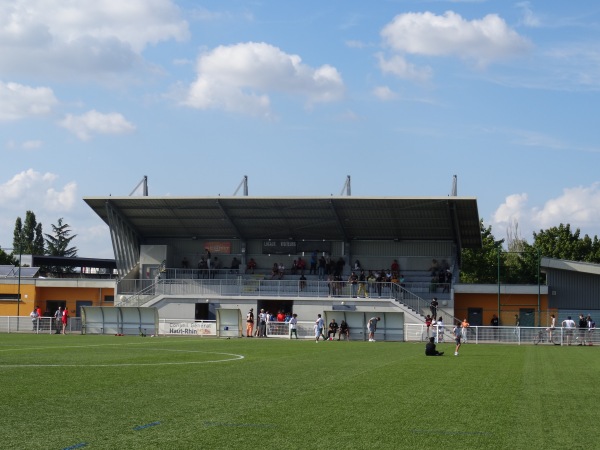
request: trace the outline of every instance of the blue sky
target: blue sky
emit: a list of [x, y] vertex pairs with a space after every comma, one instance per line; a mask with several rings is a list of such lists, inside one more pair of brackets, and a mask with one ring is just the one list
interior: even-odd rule
[[590, 235], [600, 234], [599, 132], [597, 109], [600, 85], [600, 3], [588, 1], [569, 2], [554, 0], [520, 2], [500, 1], [252, 1], [99, 0], [92, 2], [69, 0], [0, 0], [0, 149], [3, 169], [0, 179], [0, 246], [11, 247], [15, 218], [32, 209], [47, 233], [61, 216], [78, 236], [73, 242], [83, 257], [113, 257], [108, 229], [83, 202], [83, 196], [127, 196], [144, 175], [148, 175], [150, 195], [193, 196], [232, 195], [244, 175], [248, 175], [250, 196], [339, 196], [347, 175], [351, 175], [353, 196], [445, 196], [451, 192], [453, 174], [458, 176], [458, 196], [477, 197], [480, 215], [498, 239], [506, 236], [506, 227], [516, 223], [521, 237], [532, 242], [532, 232], [566, 223]]

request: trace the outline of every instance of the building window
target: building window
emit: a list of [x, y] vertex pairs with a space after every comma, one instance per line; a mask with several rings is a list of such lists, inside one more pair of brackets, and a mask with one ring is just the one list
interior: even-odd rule
[[114, 295], [105, 295], [104, 298], [104, 302], [107, 303], [114, 303]]

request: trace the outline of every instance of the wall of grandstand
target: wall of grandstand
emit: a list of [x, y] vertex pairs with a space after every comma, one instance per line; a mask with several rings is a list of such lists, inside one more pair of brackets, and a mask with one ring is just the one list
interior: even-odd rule
[[[336, 260], [341, 256], [346, 260], [345, 270], [348, 274], [351, 265], [358, 259], [366, 270], [377, 270], [390, 267], [392, 260], [397, 259], [402, 270], [426, 270], [430, 267], [432, 259], [445, 260], [452, 266], [456, 257], [456, 246], [450, 241], [401, 241], [379, 240], [354, 240], [349, 243], [338, 241], [330, 241], [326, 243], [331, 249], [331, 257]], [[167, 267], [181, 268], [183, 259], [187, 260], [189, 268], [197, 268], [198, 263], [205, 253], [205, 248], [210, 241], [199, 239], [168, 239], [164, 240], [148, 240], [148, 245], [143, 246], [141, 254], [142, 277], [154, 278], [148, 267], [159, 265], [164, 258]], [[212, 252], [211, 258], [217, 257], [224, 268], [230, 267], [233, 257], [248, 261], [251, 257], [255, 260], [259, 272], [268, 272], [275, 263], [282, 264], [287, 268], [291, 267], [293, 261], [301, 256], [308, 263], [310, 252], [284, 255], [263, 254], [263, 240], [250, 240], [244, 244], [238, 239], [227, 240], [229, 253]], [[149, 253], [146, 249], [158, 248], [165, 245], [164, 257]]]
[[[299, 320], [316, 320], [318, 314], [323, 314], [327, 311], [334, 311], [340, 315], [354, 313], [359, 313], [367, 315], [378, 315], [386, 313], [393, 313], [402, 317], [401, 323], [421, 323], [421, 319], [416, 316], [405, 313], [405, 310], [392, 301], [382, 300], [341, 299], [334, 301], [326, 299], [298, 299], [266, 298], [254, 299], [224, 298], [172, 297], [162, 297], [153, 302], [151, 306], [157, 308], [160, 319], [170, 320], [175, 319], [199, 320], [208, 318], [195, 317], [196, 304], [203, 304], [207, 306], [212, 318], [216, 317], [217, 311], [222, 309], [242, 310], [244, 317], [249, 309], [253, 308], [256, 316], [262, 308], [276, 315], [280, 309], [285, 312], [296, 313]], [[402, 328], [399, 324], [397, 328]]]

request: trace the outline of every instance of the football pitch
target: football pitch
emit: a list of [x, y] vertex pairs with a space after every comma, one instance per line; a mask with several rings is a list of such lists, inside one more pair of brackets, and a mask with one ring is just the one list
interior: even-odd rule
[[453, 344], [439, 344], [443, 357], [424, 357], [424, 343], [351, 342], [267, 339], [211, 339], [203, 338], [1, 334], [0, 339], [0, 410], [2, 414], [0, 436], [2, 448], [19, 449], [192, 449], [289, 449], [508, 448], [581, 448], [593, 441], [584, 436], [600, 421], [599, 408], [594, 404], [600, 392], [598, 347], [565, 347], [546, 345], [464, 345], [458, 357], [453, 356]]

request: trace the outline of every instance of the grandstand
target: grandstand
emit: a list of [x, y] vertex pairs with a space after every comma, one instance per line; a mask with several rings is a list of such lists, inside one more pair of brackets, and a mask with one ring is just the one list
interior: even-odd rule
[[[456, 197], [308, 197], [304, 198], [204, 197], [88, 197], [83, 200], [109, 225], [119, 278], [116, 289], [115, 306], [155, 306], [161, 319], [211, 320], [219, 309], [259, 309], [294, 311], [303, 320], [311, 319], [321, 312], [327, 317], [351, 319], [355, 323], [376, 314], [384, 316], [384, 322], [394, 323], [394, 335], [406, 323], [421, 323], [434, 296], [440, 301], [439, 312], [449, 322], [454, 316], [453, 280], [457, 279], [461, 248], [477, 248], [481, 246], [480, 224], [476, 199]], [[393, 260], [399, 263], [399, 273], [368, 285], [369, 298], [357, 297], [347, 280], [357, 259], [365, 273], [383, 271], [390, 273]], [[311, 260], [314, 256], [343, 263], [337, 281], [328, 280], [328, 274], [311, 269]], [[292, 271], [293, 262], [301, 258], [305, 261], [304, 280], [300, 279], [301, 270]], [[286, 267], [282, 275], [272, 276], [273, 265]], [[441, 280], [437, 272], [442, 270], [451, 272], [453, 277]], [[210, 265], [198, 265], [210, 252]], [[251, 259], [257, 267], [246, 270]], [[434, 259], [440, 266], [432, 271]]]

